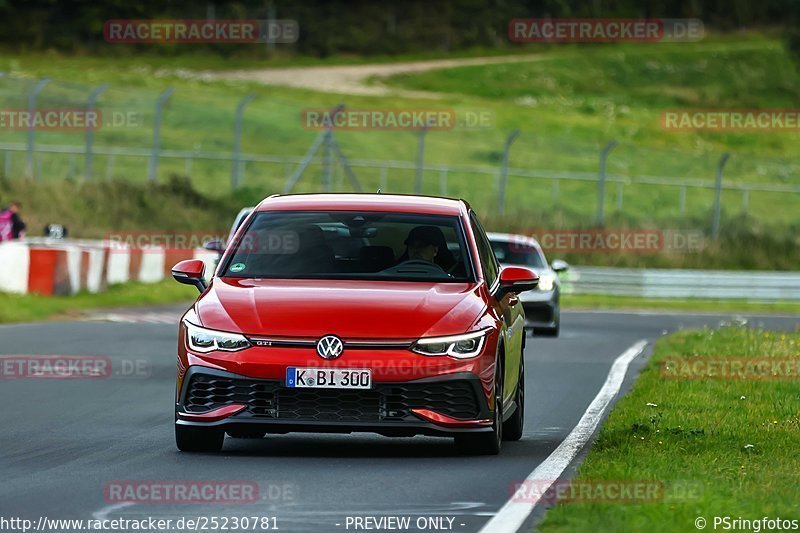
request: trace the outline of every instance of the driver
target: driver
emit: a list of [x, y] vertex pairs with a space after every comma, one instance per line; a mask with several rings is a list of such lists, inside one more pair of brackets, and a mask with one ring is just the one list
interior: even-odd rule
[[440, 229], [434, 226], [417, 226], [412, 229], [404, 242], [407, 248], [406, 251], [407, 260], [421, 260], [436, 264], [435, 260], [439, 252], [440, 244], [445, 240]]

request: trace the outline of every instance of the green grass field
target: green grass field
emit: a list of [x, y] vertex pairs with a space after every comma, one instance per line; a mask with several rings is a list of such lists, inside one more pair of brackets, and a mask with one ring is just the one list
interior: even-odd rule
[[[720, 153], [733, 152], [724, 176], [727, 183], [795, 184], [799, 165], [793, 158], [798, 132], [716, 133], [669, 132], [661, 129], [660, 114], [665, 107], [791, 107], [800, 93], [799, 74], [777, 38], [756, 34], [711, 37], [700, 43], [526, 48], [537, 54], [530, 62], [443, 70], [397, 77], [390, 82], [406, 88], [440, 92], [439, 100], [338, 95], [230, 81], [208, 81], [191, 69], [254, 66], [255, 62], [209, 60], [207, 65], [190, 55], [183, 64], [178, 59], [77, 57], [61, 58], [44, 54], [3, 56], [0, 68], [20, 80], [0, 80], [0, 100], [6, 108], [23, 107], [37, 77], [47, 76], [55, 80], [39, 96], [40, 107], [82, 105], [91, 88], [106, 82], [111, 86], [98, 100], [108, 119], [114, 111], [140, 113], [141, 126], [99, 129], [94, 138], [97, 146], [151, 147], [155, 98], [168, 86], [176, 89], [166, 106], [162, 130], [163, 149], [231, 152], [234, 109], [241, 98], [250, 92], [256, 96], [247, 108], [242, 141], [244, 153], [301, 156], [318, 134], [301, 127], [301, 110], [344, 103], [353, 108], [453, 108], [461, 121], [468, 113], [486, 112], [493, 117], [492, 127], [428, 133], [425, 158], [428, 163], [483, 166], [499, 170], [504, 139], [516, 127], [523, 132], [511, 150], [510, 166], [527, 170], [597, 174], [599, 149], [612, 137], [620, 142], [609, 159], [609, 174], [627, 176], [662, 176], [670, 180], [689, 178], [712, 180]], [[583, 181], [562, 181], [556, 191], [552, 180], [510, 177], [506, 210], [523, 216], [548, 213], [567, 226], [591, 223], [595, 215], [596, 185]], [[689, 216], [708, 221], [713, 194], [709, 189], [688, 189], [685, 218], [680, 212], [678, 187], [625, 185], [621, 217], [637, 224], [673, 225]], [[415, 161], [418, 137], [413, 132], [342, 131], [336, 136], [345, 154], [352, 159]], [[159, 181], [171, 174], [191, 174], [194, 185], [205, 194], [220, 195], [230, 190], [230, 162], [161, 158]], [[447, 175], [447, 195], [465, 197], [485, 213], [496, 209], [496, 174], [469, 174], [453, 171]], [[795, 223], [800, 194], [750, 193], [748, 211], [760, 221], [778, 224]], [[118, 178], [141, 183], [146, 179], [147, 158], [130, 156], [96, 157], [94, 165], [95, 179]], [[267, 194], [280, 191], [292, 166], [282, 163], [248, 163], [244, 183]], [[45, 153], [39, 163], [43, 182], [56, 182], [71, 174], [76, 181], [83, 176], [83, 157]], [[393, 192], [413, 191], [414, 169], [389, 171], [386, 189]], [[83, 145], [82, 132], [42, 132], [36, 135], [40, 143]], [[744, 207], [741, 192], [727, 192], [722, 196], [726, 217], [735, 217]], [[361, 168], [356, 170], [367, 191], [381, 186], [381, 168]], [[317, 161], [297, 186], [298, 191], [319, 190], [321, 170]], [[424, 193], [439, 194], [442, 176], [431, 171], [425, 177]], [[24, 169], [23, 153], [15, 153], [9, 163], [11, 179], [19, 179]], [[25, 131], [0, 132], [0, 142], [24, 142]], [[617, 187], [610, 184], [606, 197], [607, 213], [615, 213]], [[340, 168], [334, 171], [334, 189], [350, 188]]]
[[621, 296], [564, 294], [561, 303], [562, 309], [572, 309], [576, 310], [587, 309], [674, 311], [680, 311], [710, 313], [737, 313], [795, 314], [800, 315], [800, 302], [785, 301], [769, 302], [755, 302], [740, 300], [675, 299], [642, 298]]
[[612, 410], [589, 454], [579, 469], [575, 481], [601, 486], [604, 481], [653, 481], [664, 484], [663, 499], [626, 503], [618, 501], [563, 502], [550, 509], [538, 530], [544, 533], [567, 531], [595, 531], [602, 522], [603, 529], [622, 531], [691, 531], [698, 517], [704, 517], [711, 531], [714, 516], [761, 520], [765, 516], [797, 519], [796, 488], [800, 482], [800, 457], [797, 452], [800, 418], [796, 368], [788, 379], [749, 380], [745, 379], [679, 379], [663, 376], [660, 364], [669, 355], [704, 362], [727, 357], [764, 358], [798, 358], [800, 333], [771, 332], [740, 327], [725, 327], [717, 330], [683, 331], [661, 339], [633, 388]]

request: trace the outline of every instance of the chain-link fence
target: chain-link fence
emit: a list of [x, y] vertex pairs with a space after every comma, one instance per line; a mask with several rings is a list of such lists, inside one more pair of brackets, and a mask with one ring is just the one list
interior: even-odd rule
[[[334, 109], [337, 102], [329, 94], [297, 99], [236, 94], [222, 86], [204, 86], [202, 93], [166, 88], [151, 90], [14, 77], [0, 75], [0, 96], [5, 120], [0, 135], [0, 169], [8, 179], [28, 179], [44, 182], [66, 179], [89, 181], [119, 179], [141, 182], [163, 180], [172, 174], [188, 176], [198, 190], [217, 195], [242, 186], [260, 189], [265, 193], [363, 190], [465, 197], [482, 210], [513, 214], [559, 207], [575, 211], [601, 224], [610, 213], [623, 213], [630, 218], [649, 220], [744, 212], [766, 221], [790, 222], [800, 210], [800, 187], [792, 182], [800, 169], [800, 162], [733, 155], [723, 162], [723, 154], [708, 150], [691, 153], [621, 142], [583, 142], [495, 125], [492, 110], [465, 105], [451, 109], [455, 127], [442, 130], [406, 128], [387, 130], [314, 128], [302, 120], [312, 101], [315, 109]], [[97, 127], [81, 127], [74, 124], [26, 125], [20, 117], [62, 111], [96, 113]], [[142, 75], [157, 78], [159, 73], [143, 71]]]

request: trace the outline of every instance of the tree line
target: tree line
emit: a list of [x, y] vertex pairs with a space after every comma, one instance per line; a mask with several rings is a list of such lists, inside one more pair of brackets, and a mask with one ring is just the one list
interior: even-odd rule
[[[114, 19], [268, 19], [272, 13], [276, 18], [297, 20], [300, 30], [296, 43], [279, 45], [276, 52], [326, 58], [335, 54], [382, 55], [435, 51], [446, 52], [475, 47], [498, 47], [519, 46], [507, 41], [508, 21], [515, 18], [563, 17], [700, 18], [707, 27], [723, 31], [748, 27], [777, 26], [785, 29], [788, 41], [799, 47], [800, 0], [392, 0], [242, 0], [231, 2], [203, 2], [179, 0], [0, 0], [0, 38], [3, 48], [20, 51], [53, 49], [65, 52], [84, 52], [117, 54], [143, 51], [166, 54], [182, 53], [187, 49], [176, 44], [141, 44], [109, 45], [103, 38], [104, 21]], [[192, 49], [227, 55], [264, 55], [275, 51], [246, 44], [204, 44]]]

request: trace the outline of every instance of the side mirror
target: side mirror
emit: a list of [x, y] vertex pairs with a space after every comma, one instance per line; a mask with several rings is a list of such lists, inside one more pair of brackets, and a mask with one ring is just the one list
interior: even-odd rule
[[503, 298], [507, 293], [519, 293], [535, 289], [538, 284], [539, 279], [535, 272], [528, 268], [523, 267], [507, 266], [501, 270], [499, 288], [496, 296], [498, 300]]
[[566, 272], [569, 268], [569, 264], [561, 259], [556, 259], [551, 262], [551, 269], [556, 272]]
[[207, 284], [204, 277], [205, 265], [202, 260], [194, 259], [182, 261], [176, 264], [172, 269], [173, 278], [180, 283], [185, 284], [192, 285], [198, 288], [201, 293], [206, 290]]
[[222, 240], [217, 239], [206, 241], [203, 245], [203, 249], [211, 251], [221, 254], [225, 251], [225, 246]]

